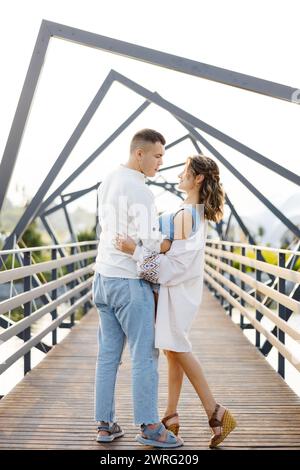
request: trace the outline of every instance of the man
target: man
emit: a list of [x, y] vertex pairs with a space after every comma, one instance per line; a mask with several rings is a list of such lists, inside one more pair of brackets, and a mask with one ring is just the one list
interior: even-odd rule
[[163, 162], [165, 139], [158, 131], [145, 129], [136, 133], [131, 141], [129, 159], [125, 165], [121, 165], [108, 176], [102, 183], [99, 190], [99, 220], [101, 231], [98, 254], [96, 261], [93, 289], [94, 301], [99, 311], [101, 327], [99, 329], [99, 350], [96, 369], [95, 400], [95, 418], [99, 423], [97, 442], [109, 442], [125, 434], [116, 422], [115, 411], [115, 386], [117, 373], [126, 339], [129, 345], [132, 364], [132, 379], [134, 414], [135, 423], [141, 426], [141, 433], [136, 438], [140, 443], [162, 447], [179, 447], [183, 442], [168, 430], [159, 422], [158, 409], [158, 350], [154, 348], [154, 298], [150, 283], [138, 278], [136, 263], [133, 257], [116, 249], [115, 242], [117, 234], [127, 235], [150, 250], [158, 252], [169, 248], [161, 240], [153, 194], [145, 183], [145, 177], [153, 177]]

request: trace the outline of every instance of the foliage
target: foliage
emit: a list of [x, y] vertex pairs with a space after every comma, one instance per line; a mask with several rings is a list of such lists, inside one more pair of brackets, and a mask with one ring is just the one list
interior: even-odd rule
[[96, 239], [96, 226], [95, 226], [90, 230], [86, 230], [82, 231], [77, 234], [77, 238], [79, 242], [86, 241], [95, 241]]
[[10, 314], [6, 313], [3, 315], [15, 322], [17, 322], [24, 318], [24, 311], [22, 307], [20, 306], [11, 311]]

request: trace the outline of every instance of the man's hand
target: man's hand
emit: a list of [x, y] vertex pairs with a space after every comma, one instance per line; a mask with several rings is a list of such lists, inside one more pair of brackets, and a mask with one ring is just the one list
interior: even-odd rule
[[124, 236], [120, 234], [117, 234], [114, 245], [117, 249], [123, 252], [131, 255], [135, 252], [136, 244], [132, 238], [128, 236]]

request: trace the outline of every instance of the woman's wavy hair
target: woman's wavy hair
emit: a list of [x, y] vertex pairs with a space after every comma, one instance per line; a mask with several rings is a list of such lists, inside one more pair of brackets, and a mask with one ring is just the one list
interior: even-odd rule
[[203, 155], [188, 156], [188, 168], [194, 176], [200, 175], [204, 175], [204, 179], [201, 184], [199, 192], [199, 203], [204, 205], [204, 214], [206, 219], [211, 221], [218, 222], [222, 219], [224, 210], [224, 201], [225, 197], [223, 188], [220, 182], [219, 169], [215, 161], [210, 158]]

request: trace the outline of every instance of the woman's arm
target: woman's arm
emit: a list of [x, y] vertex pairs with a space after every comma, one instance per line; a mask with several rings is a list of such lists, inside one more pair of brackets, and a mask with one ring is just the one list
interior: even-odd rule
[[189, 238], [190, 235], [192, 230], [193, 222], [193, 218], [191, 212], [188, 210], [180, 210], [176, 215], [174, 218], [174, 240], [181, 240]]
[[[138, 245], [129, 237], [123, 237], [119, 235], [116, 238], [115, 247], [123, 252], [133, 255], [133, 259], [137, 264], [137, 272], [140, 277], [150, 282], [154, 283], [158, 282], [160, 259], [161, 254], [152, 251], [142, 245]], [[171, 245], [171, 240], [164, 240], [161, 245], [161, 250], [167, 252]]]
[[160, 246], [160, 253], [166, 253], [170, 248], [172, 244], [171, 240], [165, 239], [164, 239]]

